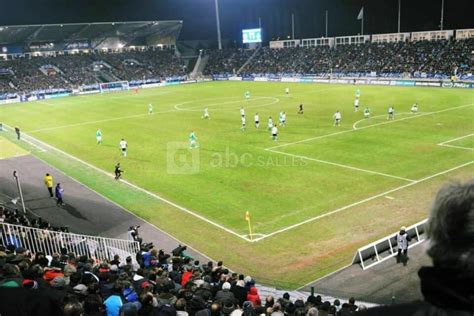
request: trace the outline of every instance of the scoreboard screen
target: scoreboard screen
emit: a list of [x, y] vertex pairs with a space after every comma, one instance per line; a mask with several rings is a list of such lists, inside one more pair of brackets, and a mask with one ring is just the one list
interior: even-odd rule
[[257, 28], [255, 29], [246, 29], [242, 30], [243, 42], [244, 43], [260, 43], [262, 42], [261, 33], [261, 28]]

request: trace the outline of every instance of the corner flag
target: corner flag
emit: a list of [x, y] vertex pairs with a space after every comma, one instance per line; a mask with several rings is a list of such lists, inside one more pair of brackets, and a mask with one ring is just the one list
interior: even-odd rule
[[357, 20], [362, 20], [364, 17], [364, 7], [362, 7], [357, 17]]
[[250, 240], [253, 240], [253, 238], [251, 226], [250, 215], [248, 211], [247, 211], [245, 215], [245, 219], [248, 223], [249, 234]]

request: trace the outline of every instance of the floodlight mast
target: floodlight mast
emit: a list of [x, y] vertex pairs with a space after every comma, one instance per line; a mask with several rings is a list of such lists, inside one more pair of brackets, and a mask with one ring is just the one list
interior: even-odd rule
[[220, 24], [219, 7], [218, 0], [215, 0], [215, 4], [216, 20], [217, 33], [218, 43], [218, 49], [221, 50], [222, 50], [221, 32], [220, 28]]

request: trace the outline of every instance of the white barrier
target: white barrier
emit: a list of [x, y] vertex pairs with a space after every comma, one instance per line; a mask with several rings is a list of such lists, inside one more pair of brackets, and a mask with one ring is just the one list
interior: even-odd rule
[[123, 258], [130, 256], [135, 259], [135, 255], [140, 249], [139, 243], [134, 241], [93, 236], [39, 229], [17, 225], [13, 225], [4, 223], [0, 223], [0, 228], [1, 244], [6, 247], [11, 244], [17, 247], [22, 247], [33, 253], [42, 252], [46, 255], [52, 256], [55, 253], [61, 253], [61, 249], [66, 249], [67, 253], [71, 252], [78, 256], [83, 256], [92, 257], [101, 260], [112, 260], [115, 254]]
[[[355, 257], [352, 263], [360, 263], [364, 271], [365, 270], [397, 255], [398, 252], [396, 238], [397, 232], [392, 234], [363, 247], [358, 249]], [[426, 219], [411, 226], [407, 227], [406, 232], [415, 241], [410, 243], [409, 248], [419, 244], [425, 240], [425, 225], [428, 219]], [[368, 259], [375, 261], [367, 265], [364, 261]]]

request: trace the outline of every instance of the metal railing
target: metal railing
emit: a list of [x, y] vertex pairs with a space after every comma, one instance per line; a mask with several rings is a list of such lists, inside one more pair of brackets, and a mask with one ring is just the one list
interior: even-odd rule
[[[376, 241], [363, 247], [358, 249], [353, 261], [353, 263], [360, 263], [364, 271], [365, 270], [397, 255], [398, 251], [396, 237], [397, 232]], [[413, 239], [408, 248], [414, 247], [422, 242], [426, 239], [425, 226], [427, 219], [406, 228], [406, 233]], [[366, 260], [371, 260], [374, 261], [368, 264], [367, 265]]]
[[112, 260], [115, 254], [123, 258], [130, 256], [135, 259], [135, 255], [140, 249], [139, 243], [135, 241], [126, 240], [84, 235], [40, 229], [4, 223], [0, 223], [0, 230], [1, 244], [6, 247], [11, 244], [17, 247], [22, 247], [33, 253], [42, 252], [46, 255], [52, 255], [56, 253], [61, 253], [61, 249], [65, 249], [68, 253], [72, 252], [77, 256], [85, 256], [94, 258], [100, 260]]

